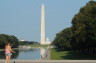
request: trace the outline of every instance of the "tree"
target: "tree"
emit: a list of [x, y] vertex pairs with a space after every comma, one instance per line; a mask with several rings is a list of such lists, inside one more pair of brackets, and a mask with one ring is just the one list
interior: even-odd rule
[[70, 41], [72, 36], [72, 32], [71, 27], [69, 28], [67, 28], [61, 31], [60, 33], [56, 34], [56, 36], [53, 42], [53, 44], [59, 48], [64, 49], [68, 49], [66, 50], [71, 49]]
[[0, 34], [0, 48], [4, 48], [6, 43], [6, 42], [10, 42], [12, 46], [13, 47], [18, 47], [19, 43], [18, 45], [18, 41], [17, 37], [16, 37], [12, 35]]
[[68, 51], [68, 48], [72, 48], [72, 50], [74, 50], [78, 51], [82, 53], [86, 53], [91, 55], [96, 56], [96, 2], [94, 1], [88, 1], [90, 2], [85, 5], [87, 6], [82, 7], [78, 13], [78, 14], [75, 15], [72, 20], [72, 27], [65, 29], [56, 35], [55, 40], [54, 38], [53, 44], [57, 47], [61, 49], [67, 49]]
[[74, 49], [79, 50], [82, 52], [89, 52], [89, 55], [91, 52], [91, 54], [96, 51], [96, 2], [94, 1], [90, 1], [90, 2], [85, 5], [87, 6], [82, 7], [79, 12], [79, 13], [75, 15], [72, 21], [72, 26], [73, 36], [71, 41], [73, 41], [71, 43]]

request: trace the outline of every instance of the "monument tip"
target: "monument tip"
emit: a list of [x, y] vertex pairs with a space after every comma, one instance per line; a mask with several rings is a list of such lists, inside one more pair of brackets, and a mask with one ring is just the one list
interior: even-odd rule
[[42, 8], [44, 8], [44, 3], [42, 3]]

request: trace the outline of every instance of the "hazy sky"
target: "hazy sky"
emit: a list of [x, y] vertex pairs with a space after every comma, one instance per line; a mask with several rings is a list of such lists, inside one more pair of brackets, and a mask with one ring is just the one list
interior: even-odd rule
[[0, 0], [0, 34], [2, 33], [11, 35], [15, 35], [18, 39], [23, 39], [31, 41], [40, 41], [40, 30], [41, 14], [41, 7], [43, 2], [45, 6], [45, 18], [46, 24], [45, 22], [46, 26], [46, 37], [47, 37], [51, 40], [49, 41], [53, 41], [56, 34], [57, 33], [66, 28], [71, 26], [71, 22], [73, 17], [77, 12], [78, 14], [79, 9], [84, 6], [85, 6], [88, 1], [91, 1], [89, 0]]

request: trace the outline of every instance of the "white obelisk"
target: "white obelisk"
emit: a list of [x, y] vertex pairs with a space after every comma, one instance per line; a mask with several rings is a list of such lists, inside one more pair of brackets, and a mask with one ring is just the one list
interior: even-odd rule
[[41, 40], [40, 44], [45, 44], [45, 21], [44, 8], [44, 4], [42, 4], [41, 13]]

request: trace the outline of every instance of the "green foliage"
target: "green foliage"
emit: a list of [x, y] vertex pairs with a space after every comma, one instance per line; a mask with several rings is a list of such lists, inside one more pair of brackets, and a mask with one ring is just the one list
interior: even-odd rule
[[83, 49], [86, 48], [84, 49], [89, 48], [96, 48], [95, 44], [96, 46], [96, 2], [94, 1], [89, 1], [91, 2], [87, 3], [87, 5], [81, 8], [79, 13], [75, 15], [72, 21], [73, 26], [72, 24], [73, 35], [72, 42], [76, 42], [74, 43], [76, 44], [72, 43], [74, 48], [81, 49]]
[[64, 49], [70, 49], [71, 47], [70, 42], [72, 35], [72, 29], [71, 28], [67, 28], [65, 29], [56, 35], [55, 40], [54, 38], [53, 44], [59, 48]]
[[19, 41], [19, 45], [29, 45], [38, 44], [38, 42], [32, 41]]
[[65, 29], [56, 35], [55, 39], [54, 39], [53, 43], [55, 46], [60, 48], [61, 49], [67, 49], [67, 51], [69, 47], [70, 48], [73, 50], [78, 51], [82, 53], [85, 53], [91, 55], [96, 56], [96, 52], [95, 54], [96, 50], [96, 2], [94, 1], [90, 1], [90, 2], [85, 5], [87, 6], [82, 7], [78, 13], [79, 14], [76, 14], [72, 20], [72, 27], [68, 29], [69, 28]]
[[10, 42], [13, 48], [14, 47], [18, 47], [18, 39], [14, 36], [12, 35], [0, 34], [0, 49], [5, 47], [6, 42]]

